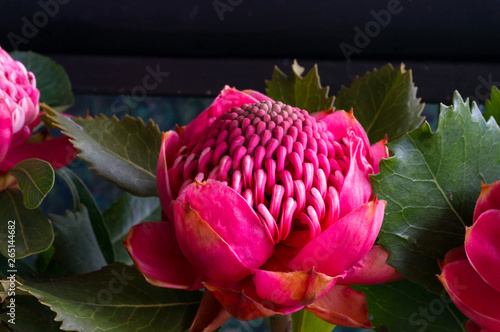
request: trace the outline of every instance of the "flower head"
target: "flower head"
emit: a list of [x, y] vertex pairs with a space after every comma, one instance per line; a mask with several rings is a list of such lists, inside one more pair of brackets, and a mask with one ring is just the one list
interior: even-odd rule
[[61, 167], [71, 162], [76, 156], [75, 151], [68, 139], [64, 137], [48, 140], [49, 134], [38, 137], [34, 137], [28, 142], [33, 131], [41, 122], [39, 116], [39, 101], [40, 93], [36, 86], [35, 74], [28, 72], [22, 63], [13, 59], [7, 52], [0, 48], [0, 167], [0, 190], [16, 185], [12, 177], [3, 175], [17, 163], [27, 158], [38, 158], [50, 162], [54, 168]]
[[[380, 159], [388, 154], [383, 141], [370, 148], [366, 134], [351, 112], [322, 112], [311, 117], [306, 111], [277, 102], [255, 91], [240, 91], [226, 87], [211, 106], [185, 127], [164, 133], [158, 166], [157, 181], [161, 204], [169, 222], [137, 224], [130, 232], [125, 244], [137, 266], [151, 283], [161, 286], [189, 289], [207, 288], [232, 316], [245, 320], [277, 314], [291, 313], [305, 307], [330, 322], [354, 326], [369, 326], [364, 295], [342, 285], [352, 281], [372, 283], [399, 278], [395, 270], [384, 265], [388, 255], [383, 249], [373, 246], [382, 222], [385, 204], [372, 196], [369, 175], [377, 171]], [[353, 307], [347, 308], [341, 302], [348, 297]], [[366, 273], [373, 266], [378, 266], [376, 273]]]
[[500, 236], [500, 180], [492, 184], [483, 185], [482, 191], [477, 201], [473, 217], [473, 225], [466, 228], [465, 241], [464, 246], [453, 249], [446, 254], [445, 259], [441, 264], [442, 272], [439, 279], [445, 287], [453, 301], [460, 310], [473, 321], [467, 325], [468, 330], [472, 331], [479, 327], [493, 331], [500, 331], [500, 314], [497, 307], [500, 302], [500, 244], [498, 240]]

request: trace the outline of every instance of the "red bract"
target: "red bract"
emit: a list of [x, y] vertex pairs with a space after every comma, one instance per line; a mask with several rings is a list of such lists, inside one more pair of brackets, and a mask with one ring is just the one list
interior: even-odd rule
[[472, 227], [466, 227], [465, 243], [463, 247], [456, 248], [448, 252], [442, 265], [442, 273], [439, 277], [456, 306], [476, 324], [470, 323], [466, 326], [468, 331], [500, 331], [500, 241], [500, 180], [490, 185], [483, 185], [482, 191], [475, 208]]
[[[350, 283], [377, 283], [399, 279], [399, 274], [386, 264], [388, 253], [380, 247], [373, 247], [383, 219], [385, 202], [373, 198], [369, 175], [377, 172], [380, 159], [388, 155], [383, 141], [370, 148], [366, 133], [351, 113], [342, 111], [317, 113], [311, 116], [305, 111], [276, 102], [255, 91], [239, 91], [226, 86], [211, 106], [185, 127], [164, 133], [157, 173], [157, 181], [161, 204], [169, 221], [142, 223], [132, 228], [124, 242], [136, 265], [150, 283], [160, 286], [192, 290], [204, 287], [213, 295], [205, 296], [199, 311], [200, 317], [213, 308], [214, 296], [233, 317], [244, 320], [279, 314], [288, 314], [305, 308], [331, 323], [359, 327], [370, 327], [365, 295], [344, 285]], [[227, 315], [218, 314], [221, 322], [227, 319]]]
[[36, 86], [36, 80], [33, 72], [28, 72], [22, 63], [11, 58], [9, 54], [0, 48], [0, 190], [13, 186], [16, 182], [13, 177], [3, 175], [16, 164], [24, 159], [37, 158], [45, 160], [51, 163], [53, 167], [58, 168], [70, 163], [76, 156], [74, 149], [68, 139], [65, 137], [48, 140], [49, 136], [45, 135], [30, 136], [34, 128], [40, 124], [39, 111], [39, 99], [40, 93]]

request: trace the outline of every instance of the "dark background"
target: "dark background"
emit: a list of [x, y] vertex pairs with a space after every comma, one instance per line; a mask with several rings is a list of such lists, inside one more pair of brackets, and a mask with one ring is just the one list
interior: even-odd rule
[[[500, 81], [500, 19], [500, 6], [497, 1], [421, 1], [415, 0], [385, 1], [252, 1], [248, 0], [170, 1], [150, 1], [42, 0], [38, 1], [11, 0], [2, 2], [0, 17], [0, 45], [7, 50], [32, 50], [52, 57], [67, 69], [76, 93], [118, 94], [131, 92], [142, 80], [147, 66], [169, 73], [168, 79], [148, 94], [166, 96], [214, 96], [226, 83], [237, 87], [264, 90], [264, 79], [269, 79], [275, 64], [288, 73], [294, 57], [307, 68], [318, 62], [323, 85], [331, 85], [331, 93], [336, 94], [342, 83], [348, 85], [355, 76], [390, 62], [396, 67], [403, 61], [413, 72], [414, 80], [419, 89], [418, 95], [427, 103], [449, 102], [454, 90], [480, 101], [485, 100], [490, 85]], [[348, 64], [340, 46], [343, 42], [359, 49], [350, 56], [351, 60]], [[380, 26], [373, 13], [381, 14], [381, 10], [391, 14]], [[367, 40], [356, 35], [368, 28], [373, 29]]]

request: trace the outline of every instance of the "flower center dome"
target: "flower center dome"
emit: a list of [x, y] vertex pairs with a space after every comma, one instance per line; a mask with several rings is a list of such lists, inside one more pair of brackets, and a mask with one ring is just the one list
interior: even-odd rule
[[324, 121], [317, 121], [305, 111], [279, 102], [273, 103], [266, 101], [255, 104], [245, 104], [221, 115], [197, 139], [182, 147], [178, 152], [174, 162], [168, 171], [174, 197], [186, 186], [195, 180], [200, 181], [211, 179], [223, 181], [242, 196], [263, 220], [275, 242], [294, 247], [301, 247], [335, 222], [339, 216], [339, 193], [350, 165], [349, 154], [349, 143], [346, 137], [336, 140], [333, 134], [327, 130]]

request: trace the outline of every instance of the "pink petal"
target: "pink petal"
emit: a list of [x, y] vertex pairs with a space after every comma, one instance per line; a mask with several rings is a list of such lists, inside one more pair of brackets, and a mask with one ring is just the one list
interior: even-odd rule
[[222, 285], [209, 281], [203, 283], [207, 290], [211, 291], [213, 294], [226, 310], [234, 317], [240, 320], [247, 321], [279, 314], [281, 315], [285, 314], [286, 315], [301, 310], [304, 306], [292, 307], [284, 306], [259, 298], [252, 282], [247, 279], [245, 281], [232, 286], [226, 285]]
[[233, 253], [250, 269], [258, 268], [270, 258], [274, 250], [274, 241], [269, 235], [267, 229], [254, 210], [250, 207], [245, 199], [235, 191], [220, 181], [209, 180], [203, 183], [196, 182], [190, 185], [178, 195], [177, 200], [188, 204], [190, 209], [196, 212], [199, 216], [230, 248]]
[[175, 155], [182, 145], [181, 137], [174, 131], [168, 131], [162, 135], [162, 142], [159, 159], [157, 165], [157, 187], [161, 205], [167, 216], [170, 221], [173, 221], [173, 211], [170, 203], [174, 198], [168, 175], [168, 167], [172, 165], [174, 161]]
[[491, 329], [496, 331], [500, 330], [500, 312], [497, 307], [500, 302], [500, 293], [486, 283], [470, 264], [467, 260], [458, 260], [446, 265], [441, 274], [438, 276], [451, 298], [460, 311], [475, 322], [482, 327]]
[[333, 107], [328, 110], [321, 111], [312, 113], [309, 115], [313, 117], [317, 120], [320, 120], [327, 116], [334, 113], [334, 107]]
[[473, 225], [466, 229], [465, 243], [465, 250], [472, 266], [487, 283], [498, 291], [500, 291], [500, 210], [489, 210], [482, 213]]
[[438, 262], [441, 270], [448, 264], [458, 260], [468, 259], [467, 258], [464, 246], [459, 246], [461, 247], [454, 248], [447, 252], [443, 261], [442, 262]]
[[247, 267], [232, 249], [228, 243], [224, 241], [196, 211], [191, 209], [189, 205], [178, 201], [173, 201], [174, 217], [176, 237], [182, 252], [190, 262], [211, 279], [222, 282], [230, 282], [237, 281], [252, 273], [252, 268]]
[[329, 293], [312, 304], [306, 307], [306, 310], [308, 310], [320, 318], [332, 324], [360, 328], [372, 328], [368, 315], [367, 303], [366, 296], [361, 292], [356, 291], [347, 286], [336, 284]]
[[360, 260], [348, 270], [346, 276], [337, 280], [337, 283], [344, 284], [375, 284], [391, 282], [399, 280], [403, 278], [399, 272], [393, 267], [387, 264], [388, 259], [390, 254], [382, 247], [377, 245], [372, 247], [368, 253]]
[[469, 319], [465, 324], [464, 326], [467, 332], [498, 332], [498, 330], [493, 330], [485, 328], [481, 328], [481, 327], [471, 320]]
[[136, 266], [145, 277], [148, 282], [156, 286], [181, 289], [197, 289], [201, 288], [200, 282], [204, 276], [185, 258], [180, 249], [176, 240], [174, 227], [171, 222], [145, 222], [132, 227], [128, 234], [124, 244]]
[[198, 309], [197, 313], [189, 330], [191, 332], [201, 332], [214, 331], [227, 321], [231, 316], [221, 305], [214, 295], [209, 291], [205, 290], [203, 294], [202, 300]]
[[497, 181], [491, 184], [482, 184], [482, 190], [476, 204], [473, 216], [473, 221], [475, 222], [483, 212], [492, 209], [500, 209], [500, 181]]
[[291, 260], [288, 265], [292, 270], [308, 270], [315, 266], [317, 271], [325, 274], [329, 276], [337, 276], [343, 273], [367, 254], [373, 245], [376, 239], [382, 223], [386, 202], [375, 199], [359, 207], [339, 220], [300, 250], [296, 257]]
[[286, 272], [282, 272], [268, 271], [257, 269], [253, 278], [257, 293], [260, 298], [271, 301], [278, 304], [288, 306], [303, 306], [313, 302], [328, 292], [335, 283], [335, 278], [330, 277], [316, 272], [312, 269], [308, 271]]
[[275, 102], [273, 99], [257, 91], [249, 89], [241, 91], [248, 95], [252, 96], [254, 98], [258, 101], [266, 101]]
[[0, 163], [0, 171], [6, 171], [11, 169], [14, 165], [23, 160], [32, 158], [36, 158], [44, 160], [50, 163], [54, 169], [57, 169], [65, 166], [71, 163], [76, 157], [76, 151], [67, 137], [59, 137], [32, 144], [28, 143], [10, 149], [3, 162]]
[[368, 155], [368, 152], [370, 145], [367, 134], [359, 122], [355, 119], [354, 114], [352, 108], [351, 111], [348, 113], [342, 110], [336, 111], [320, 119], [325, 122], [327, 126], [327, 130], [333, 133], [336, 140], [343, 138], [348, 136], [348, 132], [352, 130], [356, 136], [362, 139], [365, 148]]
[[[12, 138], [13, 133], [12, 126], [12, 121], [10, 112], [4, 100], [0, 100], [0, 142], [2, 142], [0, 145], [0, 165], [1, 165], [9, 150]], [[7, 170], [11, 168], [7, 168]]]
[[389, 156], [388, 149], [385, 144], [388, 143], [387, 134], [384, 139], [376, 143], [370, 147], [370, 151], [372, 158], [372, 163], [374, 174], [380, 173], [379, 172], [379, 165], [380, 161], [384, 158], [388, 158]]
[[259, 101], [250, 95], [230, 87], [226, 85], [224, 88], [211, 105], [196, 118], [187, 125], [183, 132], [182, 136], [185, 140], [189, 140], [193, 141], [197, 140], [201, 133], [207, 128], [223, 113], [229, 111], [234, 107], [238, 107], [246, 103], [255, 103]]
[[366, 158], [364, 147], [362, 140], [354, 135], [351, 131], [349, 135], [350, 149], [350, 163], [348, 172], [340, 192], [340, 217], [342, 217], [359, 206], [368, 202], [372, 195], [372, 188], [369, 175], [373, 173], [373, 168], [368, 162]]

